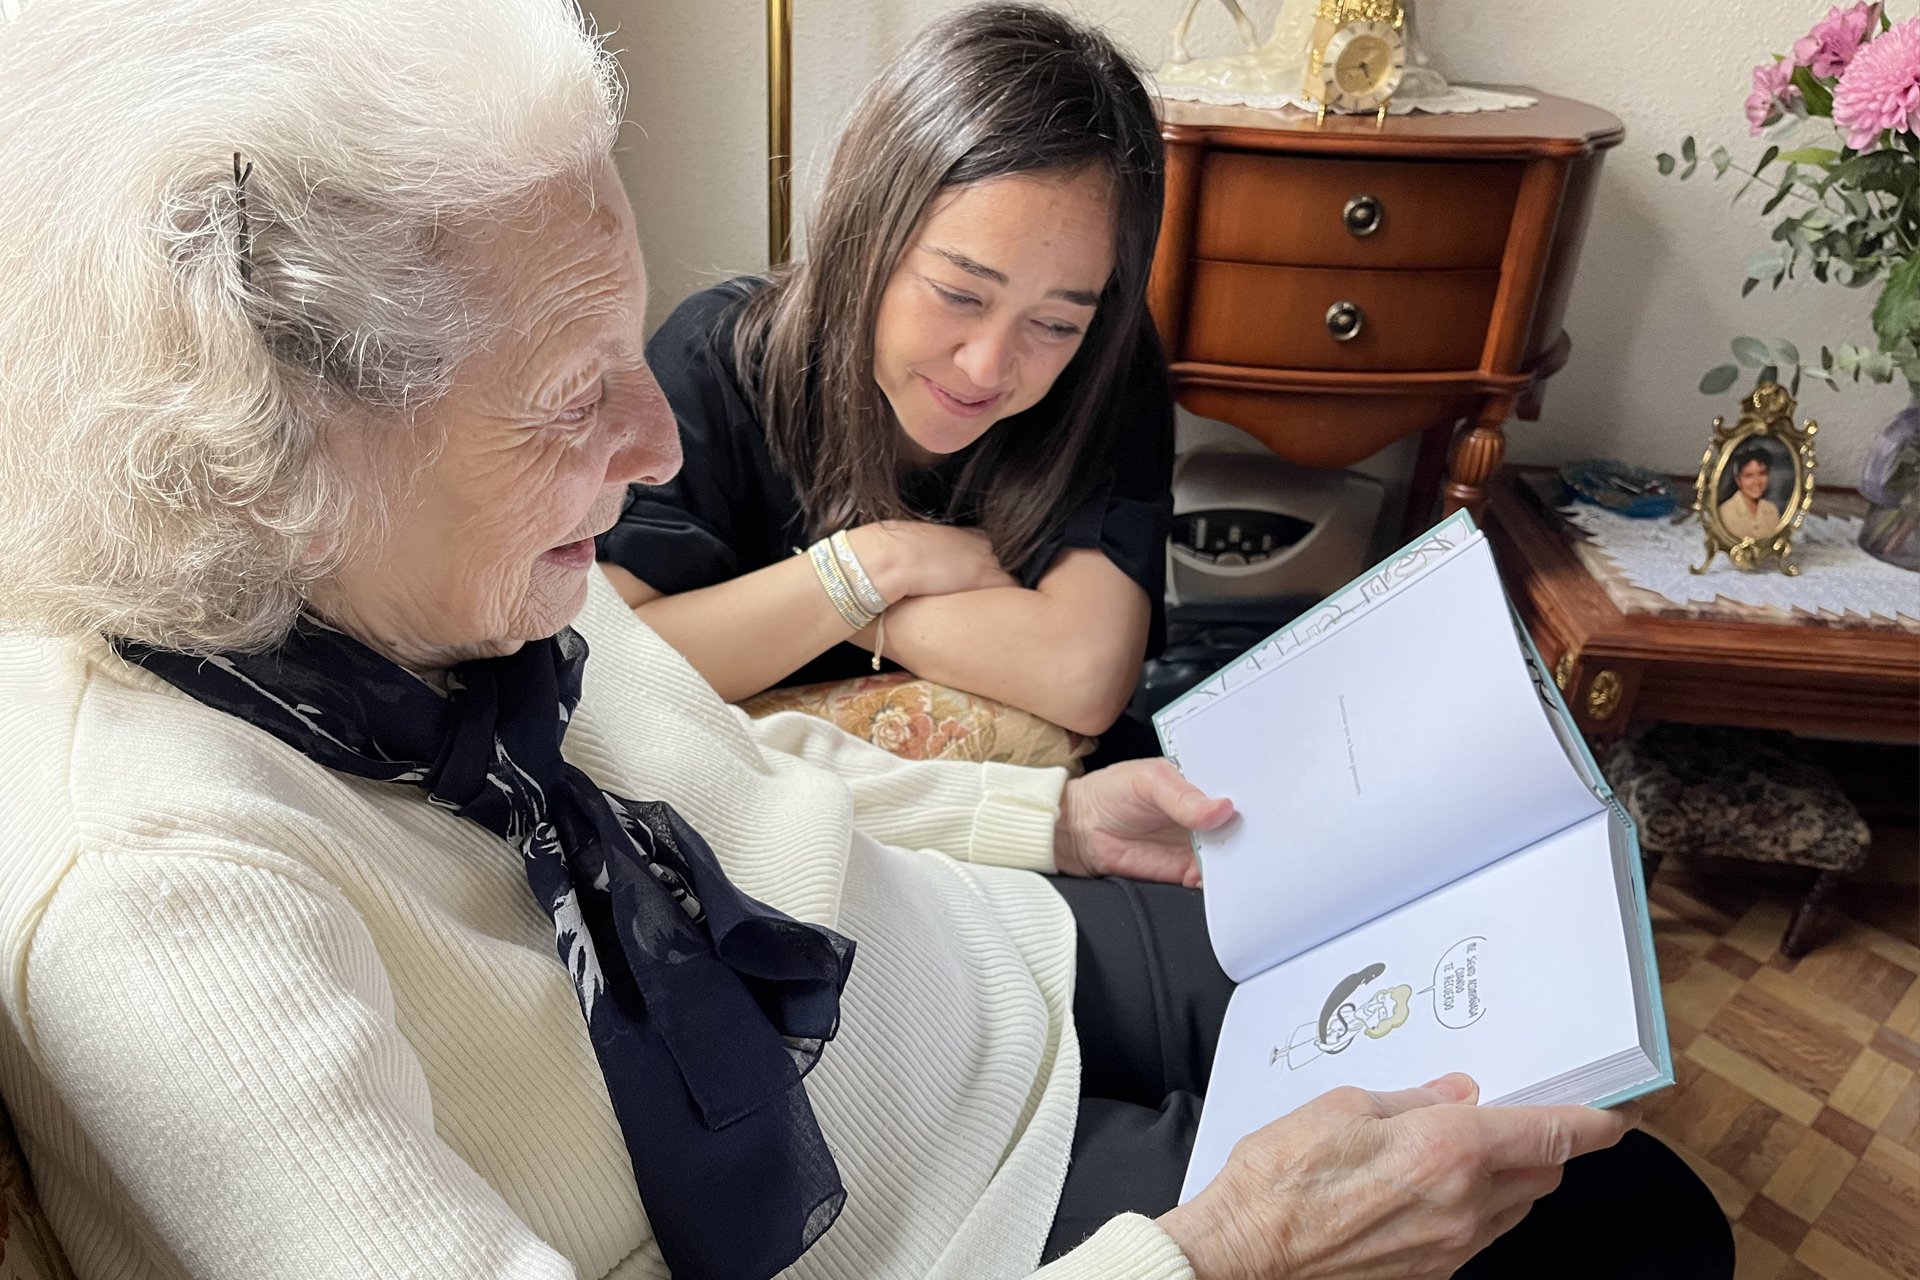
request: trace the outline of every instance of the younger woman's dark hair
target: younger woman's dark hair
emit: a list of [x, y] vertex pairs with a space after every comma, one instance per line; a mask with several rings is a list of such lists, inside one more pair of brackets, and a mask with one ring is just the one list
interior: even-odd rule
[[772, 456], [796, 488], [812, 537], [860, 522], [915, 516], [902, 492], [899, 431], [873, 375], [875, 323], [884, 289], [934, 198], [945, 189], [1016, 174], [1105, 174], [1112, 194], [1114, 266], [1081, 346], [1042, 404], [1065, 407], [1057, 431], [1009, 431], [1001, 423], [970, 450], [944, 518], [972, 517], [989, 536], [1002, 563], [1015, 568], [1036, 552], [1058, 520], [1084, 500], [1096, 479], [1088, 462], [1108, 455], [1115, 396], [1130, 361], [1157, 350], [1144, 297], [1161, 215], [1164, 153], [1151, 102], [1135, 68], [1108, 38], [1043, 7], [991, 2], [961, 11], [932, 25], [868, 87], [841, 136], [807, 234], [807, 259], [781, 270], [746, 304], [735, 332], [736, 363], [761, 414]]
[[1737, 448], [1730, 464], [1736, 477], [1749, 463], [1757, 461], [1771, 473], [1773, 460], [1767, 448], [1757, 443], [1750, 442]]

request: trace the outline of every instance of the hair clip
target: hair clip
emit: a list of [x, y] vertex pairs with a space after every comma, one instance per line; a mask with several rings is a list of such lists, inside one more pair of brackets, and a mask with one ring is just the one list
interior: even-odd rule
[[236, 203], [239, 219], [239, 268], [243, 281], [250, 283], [252, 276], [252, 233], [246, 205], [246, 184], [253, 171], [253, 162], [249, 161], [242, 168], [242, 155], [236, 151], [233, 155], [233, 175], [236, 192]]

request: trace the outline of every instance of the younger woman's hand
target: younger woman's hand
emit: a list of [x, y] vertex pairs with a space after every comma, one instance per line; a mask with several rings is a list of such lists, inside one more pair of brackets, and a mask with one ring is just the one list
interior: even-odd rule
[[854, 528], [848, 535], [865, 571], [890, 604], [912, 596], [944, 595], [998, 587], [1016, 587], [1020, 583], [997, 562], [989, 537], [977, 530], [929, 522], [887, 520]]
[[1198, 886], [1201, 874], [1190, 845], [1189, 832], [1214, 830], [1230, 820], [1235, 812], [1230, 799], [1210, 798], [1183, 777], [1169, 760], [1161, 759], [1123, 761], [1069, 781], [1064, 790], [1055, 843], [1056, 867], [1063, 875], [1090, 876], [1109, 875]]

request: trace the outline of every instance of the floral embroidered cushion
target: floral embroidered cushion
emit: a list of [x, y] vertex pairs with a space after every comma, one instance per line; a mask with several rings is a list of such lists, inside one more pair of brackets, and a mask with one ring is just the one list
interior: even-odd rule
[[903, 758], [986, 761], [1034, 766], [1063, 766], [1078, 774], [1080, 759], [1094, 748], [1096, 740], [1068, 730], [1032, 714], [997, 701], [917, 678], [904, 671], [769, 691], [740, 704], [751, 717], [760, 718], [780, 712], [797, 711], [828, 720], [846, 732]]

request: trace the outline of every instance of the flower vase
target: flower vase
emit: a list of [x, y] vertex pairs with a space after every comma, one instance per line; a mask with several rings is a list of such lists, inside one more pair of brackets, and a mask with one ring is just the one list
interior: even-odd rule
[[1920, 572], [1920, 387], [1911, 388], [1910, 404], [1882, 429], [1869, 449], [1859, 491], [1873, 506], [1865, 518], [1857, 545], [1876, 558], [1911, 571]]

